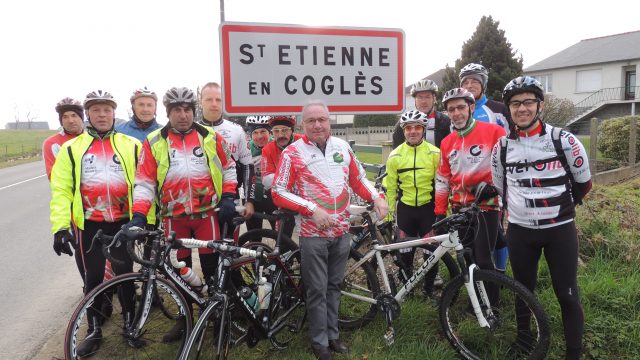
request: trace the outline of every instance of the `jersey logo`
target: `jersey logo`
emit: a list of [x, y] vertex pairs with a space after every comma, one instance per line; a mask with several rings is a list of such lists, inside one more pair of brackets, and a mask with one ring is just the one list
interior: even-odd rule
[[84, 162], [86, 164], [93, 164], [96, 158], [94, 154], [90, 154], [86, 156], [85, 155]]
[[485, 147], [481, 144], [477, 144], [479, 145], [474, 145], [470, 147], [470, 154], [473, 156], [477, 156], [481, 155], [483, 147]]
[[192, 152], [194, 156], [199, 157], [203, 157], [203, 155], [204, 155], [201, 147], [199, 146], [196, 147], [192, 149], [194, 150]]
[[575, 158], [573, 165], [574, 167], [579, 168], [584, 165], [584, 160], [582, 156], [579, 156]]
[[120, 164], [120, 162], [117, 156], [114, 154], [112, 158], [113, 162], [117, 164]]
[[343, 162], [344, 160], [344, 158], [342, 154], [338, 152], [337, 152], [333, 154], [333, 158], [334, 162], [338, 163], [338, 164]]

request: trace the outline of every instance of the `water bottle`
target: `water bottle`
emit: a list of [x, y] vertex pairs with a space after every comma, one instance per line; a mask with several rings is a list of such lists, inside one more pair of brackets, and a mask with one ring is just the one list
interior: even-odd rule
[[257, 297], [253, 290], [247, 286], [243, 286], [240, 290], [240, 295], [254, 312], [258, 311], [260, 309], [260, 305], [258, 301], [257, 302]]
[[363, 239], [368, 235], [369, 231], [366, 229], [362, 229], [362, 230], [352, 237], [351, 246], [352, 249], [357, 250], [360, 246]]
[[194, 288], [199, 290], [202, 294], [206, 294], [207, 286], [203, 284], [203, 281], [195, 273], [191, 268], [187, 267], [180, 268], [180, 274], [182, 278]]
[[272, 284], [268, 282], [266, 278], [262, 277], [260, 280], [258, 290], [258, 298], [260, 309], [264, 310], [268, 309], [272, 290]]

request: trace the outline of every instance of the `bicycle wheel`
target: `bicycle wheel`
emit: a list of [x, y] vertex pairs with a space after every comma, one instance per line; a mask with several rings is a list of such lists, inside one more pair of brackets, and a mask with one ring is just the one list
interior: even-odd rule
[[276, 270], [272, 277], [273, 285], [272, 293], [269, 308], [269, 331], [275, 331], [270, 339], [273, 346], [278, 349], [285, 349], [288, 345], [297, 335], [302, 329], [306, 314], [305, 300], [300, 266], [301, 260], [300, 250], [295, 250], [286, 260], [283, 266], [278, 265]]
[[346, 273], [341, 287], [342, 293], [339, 310], [339, 326], [344, 329], [350, 330], [359, 328], [365, 325], [373, 319], [377, 311], [377, 305], [354, 297], [358, 296], [376, 299], [381, 293], [376, 273], [369, 263], [365, 262], [352, 271], [348, 271], [354, 264], [362, 258], [361, 254], [354, 250], [350, 250], [349, 258], [346, 265], [347, 273]]
[[[134, 314], [133, 318], [136, 325], [143, 310], [144, 290], [148, 280], [142, 273], [130, 273], [118, 276], [107, 282], [103, 283], [91, 291], [76, 308], [69, 322], [65, 336], [65, 359], [78, 359], [78, 348], [89, 331], [89, 326], [92, 318], [103, 320], [101, 327], [102, 336], [99, 349], [92, 353], [84, 356], [97, 356], [97, 358], [125, 358], [129, 359], [144, 358], [158, 358], [168, 359], [176, 357], [180, 352], [192, 325], [187, 302], [172, 283], [160, 277], [156, 278], [154, 291], [157, 301], [162, 306], [152, 306], [149, 310], [147, 319], [137, 335], [124, 335], [124, 317], [125, 311], [122, 305], [122, 295], [113, 296], [114, 300], [110, 301], [112, 312], [111, 318], [99, 311], [94, 305], [99, 298], [109, 301], [104, 295], [110, 293], [118, 294], [117, 288], [127, 288], [134, 289], [133, 304]], [[162, 336], [176, 324], [175, 318], [180, 318], [184, 323], [185, 330], [181, 339], [167, 343], [162, 342]], [[171, 314], [171, 318], [164, 313]]]
[[[267, 245], [272, 249], [275, 248], [276, 241], [278, 234], [277, 230], [269, 229], [252, 229], [242, 234], [238, 239], [238, 244], [244, 244], [248, 242], [261, 242]], [[285, 234], [282, 234], [281, 243], [281, 247], [280, 252], [283, 253], [290, 250], [292, 251], [298, 249], [299, 247], [290, 237]]]
[[207, 359], [222, 360], [227, 358], [231, 346], [230, 337], [230, 323], [228, 308], [225, 308], [223, 301], [213, 301], [206, 306], [202, 313], [186, 343], [180, 359]]
[[[440, 322], [447, 338], [464, 359], [490, 359], [494, 358], [529, 359], [541, 359], [545, 357], [549, 346], [550, 336], [550, 327], [548, 319], [541, 305], [533, 294], [517, 281], [494, 271], [476, 270], [474, 274], [475, 292], [478, 297], [482, 310], [490, 325], [488, 328], [481, 328], [471, 306], [468, 293], [462, 276], [455, 277], [445, 289], [441, 300], [440, 315]], [[483, 302], [478, 288], [492, 288], [499, 289], [499, 300], [490, 306]]]

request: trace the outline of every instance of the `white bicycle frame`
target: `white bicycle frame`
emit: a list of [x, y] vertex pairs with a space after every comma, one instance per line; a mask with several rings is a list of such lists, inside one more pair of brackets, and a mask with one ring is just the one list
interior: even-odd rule
[[[389, 278], [384, 263], [381, 252], [386, 251], [391, 251], [408, 248], [415, 248], [419, 246], [428, 244], [439, 243], [439, 245], [431, 255], [419, 268], [415, 270], [413, 276], [399, 289], [394, 298], [399, 304], [402, 303], [407, 295], [426, 274], [442, 257], [447, 252], [452, 249], [459, 251], [463, 251], [463, 246], [460, 242], [458, 231], [451, 232], [453, 233], [383, 245], [377, 244], [358, 261], [347, 269], [345, 276], [355, 271], [364, 263], [368, 261], [375, 256], [381, 274], [384, 287], [383, 294], [392, 294]], [[481, 327], [488, 327], [490, 326], [483, 313], [474, 286], [473, 274], [474, 270], [478, 268], [474, 263], [469, 266], [469, 277], [465, 281], [465, 285], [475, 314]], [[347, 292], [342, 290], [342, 295], [373, 304], [377, 304], [377, 299]], [[475, 284], [484, 304], [489, 304], [489, 300], [483, 283], [479, 282]], [[492, 309], [489, 305], [488, 309]]]

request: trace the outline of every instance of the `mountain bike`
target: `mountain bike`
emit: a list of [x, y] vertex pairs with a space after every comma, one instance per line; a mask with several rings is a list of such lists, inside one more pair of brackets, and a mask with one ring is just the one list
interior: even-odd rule
[[[259, 246], [254, 246], [255, 250], [238, 247], [214, 241], [206, 241], [179, 239], [175, 241], [178, 245], [189, 248], [204, 247], [212, 248], [220, 253], [218, 277], [211, 290], [211, 294], [183, 349], [180, 359], [197, 359], [201, 358], [226, 359], [232, 347], [237, 346], [242, 340], [250, 347], [255, 346], [260, 339], [268, 339], [275, 348], [284, 349], [302, 329], [306, 316], [303, 285], [300, 269], [300, 254], [298, 249], [280, 254], [280, 236], [272, 253], [266, 252]], [[255, 270], [255, 277], [252, 282], [258, 285], [257, 289], [247, 286], [243, 282], [235, 281], [231, 270], [236, 263], [251, 263]], [[233, 339], [230, 335], [232, 331], [231, 326], [232, 321], [239, 318], [246, 318], [246, 335], [241, 339]], [[238, 253], [247, 256], [239, 259], [233, 259]], [[282, 228], [277, 232], [282, 236]], [[254, 297], [257, 291], [257, 303]]]
[[[478, 269], [461, 242], [460, 235], [466, 231], [482, 211], [477, 202], [434, 224], [434, 228], [448, 225], [448, 234], [434, 236], [390, 244], [379, 244], [372, 221], [368, 222], [374, 244], [364, 256], [355, 252], [356, 261], [348, 265], [343, 283], [339, 317], [342, 327], [355, 328], [370, 322], [379, 310], [384, 314], [387, 325], [384, 338], [388, 346], [394, 343], [396, 333], [392, 323], [401, 315], [401, 304], [430, 268], [449, 251], [455, 251], [458, 266], [461, 272], [446, 285], [439, 301], [439, 319], [444, 333], [450, 343], [464, 359], [485, 359], [509, 357], [516, 358], [543, 359], [548, 350], [550, 338], [550, 325], [546, 314], [534, 294], [517, 281], [493, 270]], [[394, 294], [391, 288], [390, 277], [383, 263], [383, 253], [405, 248], [417, 247], [424, 244], [438, 244], [434, 252]], [[475, 196], [480, 201], [495, 193], [495, 189], [489, 191], [487, 186], [479, 186]], [[528, 309], [527, 316], [517, 317], [516, 306]], [[373, 258], [379, 264], [375, 270], [370, 264]], [[362, 217], [370, 218], [373, 211], [362, 213]], [[487, 289], [499, 289], [493, 297]]]

